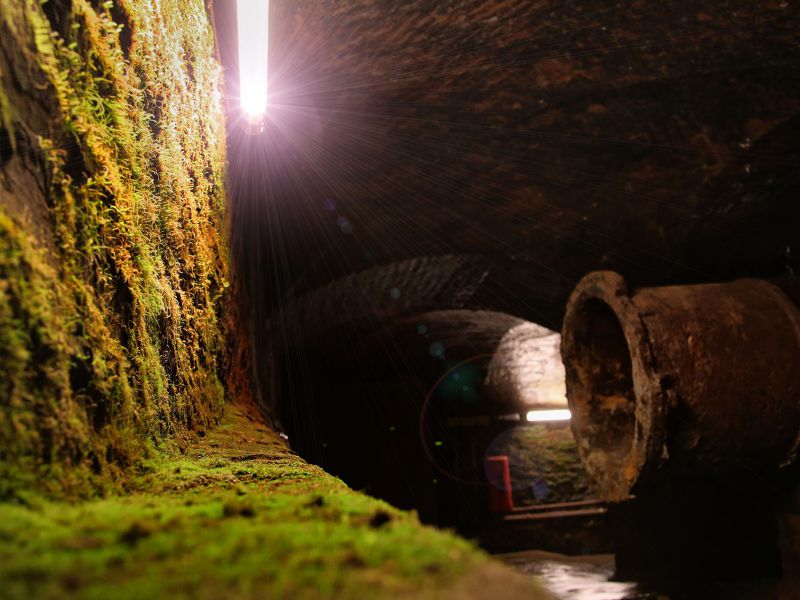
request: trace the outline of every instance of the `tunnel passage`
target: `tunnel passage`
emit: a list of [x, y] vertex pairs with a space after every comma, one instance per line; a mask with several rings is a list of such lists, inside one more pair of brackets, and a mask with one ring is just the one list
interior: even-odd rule
[[[393, 288], [384, 289], [385, 302], [377, 299], [350, 304], [347, 327], [341, 320], [330, 322], [322, 317], [320, 293], [308, 302], [317, 308], [316, 326], [306, 319], [302, 338], [292, 336], [293, 345], [280, 351], [281, 389], [291, 390], [277, 411], [293, 448], [349, 484], [404, 508], [416, 510], [425, 522], [456, 528], [463, 533], [476, 536], [492, 522], [484, 460], [497, 452], [510, 456], [514, 503], [520, 506], [585, 499], [591, 493], [567, 422], [535, 425], [526, 421], [528, 411], [546, 408], [566, 408], [563, 367], [559, 355], [559, 335], [551, 330], [500, 312], [465, 308], [418, 311], [423, 302], [391, 297]], [[343, 290], [370, 290], [368, 281], [378, 273], [365, 272], [360, 283], [353, 280], [332, 286], [327, 293], [342, 299]], [[450, 291], [468, 306], [466, 287], [459, 286]], [[403, 295], [411, 295], [410, 287], [399, 286]], [[291, 322], [299, 322], [295, 311]]]
[[[454, 309], [503, 311], [557, 329], [569, 291], [585, 272], [614, 267], [637, 287], [751, 276], [770, 277], [797, 269], [797, 85], [797, 14], [785, 3], [726, 2], [724, 11], [709, 2], [610, 4], [593, 0], [554, 4], [471, 1], [445, 3], [353, 1], [330, 3], [274, 0], [271, 85], [276, 97], [264, 132], [256, 144], [231, 144], [234, 262], [251, 331], [253, 367], [264, 412], [278, 412], [294, 443], [321, 457], [327, 443], [319, 426], [332, 425], [351, 445], [340, 462], [349, 468], [381, 458], [370, 450], [394, 432], [375, 427], [371, 414], [410, 419], [421, 407], [396, 417], [389, 412], [407, 392], [420, 399], [436, 378], [437, 348], [423, 347], [426, 364], [416, 370], [405, 359], [394, 305], [403, 305], [406, 317]], [[665, 446], [703, 449], [708, 439], [674, 426], [688, 416], [676, 409], [664, 424], [666, 405], [677, 402], [676, 372], [643, 377], [648, 362], [639, 327], [588, 306], [592, 324], [584, 350], [592, 390], [573, 423], [596, 452], [587, 466], [606, 467], [606, 492], [615, 500], [626, 498], [666, 456]], [[448, 292], [411, 306], [407, 280], [391, 269], [420, 257], [474, 257], [444, 272], [423, 267], [422, 280]], [[495, 286], [472, 286], [486, 260]], [[398, 446], [398, 464], [417, 461], [416, 448]], [[362, 292], [352, 301], [321, 289], [337, 286]], [[364, 296], [380, 308], [365, 320], [359, 312]], [[468, 270], [467, 280], [441, 288], [436, 285]], [[744, 447], [752, 441], [745, 426], [739, 432]], [[492, 290], [476, 303], [474, 289]], [[628, 340], [631, 363], [625, 364], [624, 340]], [[373, 269], [376, 277], [367, 281], [358, 274]], [[761, 400], [768, 385], [752, 394]], [[737, 392], [722, 388], [719, 399]]]
[[[797, 267], [797, 223], [798, 123], [796, 10], [732, 0], [725, 10], [699, 10], [697, 2], [643, 2], [630, 7], [589, 0], [551, 5], [465, 0], [453, 3], [348, 1], [335, 3], [271, 0], [269, 104], [263, 132], [249, 136], [235, 105], [237, 61], [230, 3], [214, 2], [220, 56], [226, 71], [232, 256], [242, 314], [248, 319], [256, 393], [266, 411], [284, 391], [270, 387], [271, 347], [318, 317], [312, 309], [287, 316], [304, 297], [360, 272], [426, 257], [469, 256], [492, 263], [490, 293], [475, 307], [502, 311], [558, 329], [569, 293], [582, 275], [597, 268], [615, 268], [637, 285], [656, 285], [739, 276], [773, 276]], [[404, 302], [407, 293], [389, 275], [386, 289], [372, 285], [369, 291], [386, 296], [395, 288]], [[350, 304], [336, 315], [326, 309], [324, 318], [350, 328]], [[464, 307], [434, 296], [423, 311]], [[276, 310], [286, 313], [278, 330], [267, 324]]]

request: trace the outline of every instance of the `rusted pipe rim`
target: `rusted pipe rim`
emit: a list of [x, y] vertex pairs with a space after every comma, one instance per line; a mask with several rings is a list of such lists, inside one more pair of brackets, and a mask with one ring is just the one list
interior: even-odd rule
[[579, 282], [569, 301], [563, 327], [562, 353], [567, 375], [567, 393], [572, 416], [572, 426], [582, 459], [590, 475], [595, 481], [602, 496], [609, 501], [621, 501], [631, 496], [642, 477], [659, 463], [663, 452], [663, 425], [666, 405], [664, 392], [655, 369], [648, 332], [638, 310], [631, 300], [625, 280], [615, 272], [596, 272], [588, 275]]

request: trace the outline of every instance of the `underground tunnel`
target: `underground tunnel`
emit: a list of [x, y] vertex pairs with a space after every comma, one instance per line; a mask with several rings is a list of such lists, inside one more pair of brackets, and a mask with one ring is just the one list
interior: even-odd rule
[[799, 232], [800, 152], [800, 14], [793, 2], [726, 0], [659, 2], [440, 0], [0, 0], [0, 588], [8, 598], [549, 598], [570, 599], [795, 598], [800, 592], [800, 391]]

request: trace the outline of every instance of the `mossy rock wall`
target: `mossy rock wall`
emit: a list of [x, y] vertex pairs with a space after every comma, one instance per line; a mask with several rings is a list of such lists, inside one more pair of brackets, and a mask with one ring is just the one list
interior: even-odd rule
[[221, 70], [216, 59], [213, 32], [202, 0], [47, 0], [0, 0], [0, 500], [12, 498], [34, 479], [54, 492], [80, 493], [124, 486], [125, 474], [150, 448], [185, 441], [187, 433], [215, 423], [225, 402], [221, 374], [227, 361], [225, 319], [227, 261], [222, 222], [225, 136], [221, 108]]
[[573, 435], [568, 425], [535, 423], [510, 429], [495, 440], [491, 449], [492, 454], [508, 456], [511, 480], [515, 505], [522, 506], [586, 500], [592, 498], [594, 493], [580, 458]]

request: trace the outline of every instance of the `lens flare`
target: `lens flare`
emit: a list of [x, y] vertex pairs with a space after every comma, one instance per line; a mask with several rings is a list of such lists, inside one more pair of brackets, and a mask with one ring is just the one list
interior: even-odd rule
[[556, 409], [554, 410], [535, 410], [527, 412], [527, 422], [533, 422], [567, 421], [571, 419], [571, 412], [567, 409]]
[[240, 89], [240, 106], [251, 120], [258, 120], [266, 112], [268, 85], [267, 80], [268, 48], [269, 0], [237, 0], [237, 13]]

